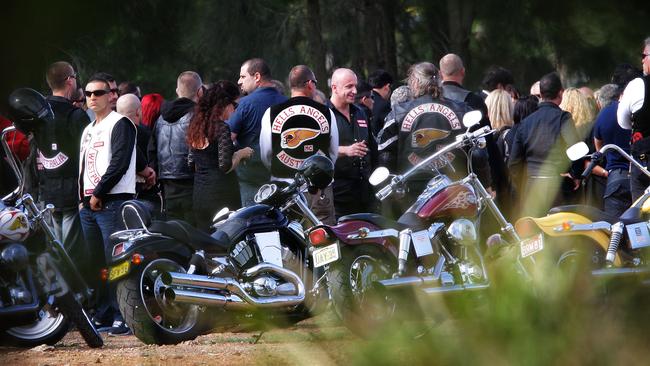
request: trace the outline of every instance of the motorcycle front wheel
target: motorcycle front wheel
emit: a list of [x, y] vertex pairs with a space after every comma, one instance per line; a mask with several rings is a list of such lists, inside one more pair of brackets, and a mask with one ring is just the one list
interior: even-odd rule
[[48, 311], [43, 307], [38, 314], [38, 319], [30, 324], [9, 328], [2, 333], [3, 342], [1, 342], [20, 347], [34, 347], [43, 344], [53, 345], [60, 341], [67, 333], [69, 328], [69, 321], [61, 313]]
[[203, 314], [197, 305], [174, 304], [167, 301], [164, 297], [164, 286], [160, 277], [163, 272], [186, 272], [184, 268], [173, 259], [159, 258], [142, 265], [117, 285], [117, 295], [120, 310], [126, 322], [136, 337], [146, 344], [175, 344], [194, 339], [203, 332]]

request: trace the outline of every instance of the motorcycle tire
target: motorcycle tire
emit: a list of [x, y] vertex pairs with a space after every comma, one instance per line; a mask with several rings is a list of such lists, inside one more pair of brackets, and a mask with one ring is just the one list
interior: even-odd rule
[[[374, 335], [378, 328], [388, 324], [394, 312], [393, 304], [389, 303], [379, 294], [372, 289], [372, 281], [390, 278], [394, 270], [394, 260], [389, 259], [383, 252], [374, 246], [361, 245], [344, 247], [341, 251], [341, 260], [331, 265], [328, 274], [328, 283], [331, 292], [333, 309], [335, 313], [345, 326], [359, 336], [366, 337]], [[365, 276], [362, 278], [352, 278], [357, 275]], [[376, 309], [379, 314], [374, 313]], [[364, 297], [370, 295], [368, 299]]]
[[166, 304], [161, 308], [160, 295], [156, 299], [156, 291], [164, 287], [158, 275], [164, 271], [185, 271], [183, 267], [174, 260], [167, 258], [158, 258], [142, 264], [125, 279], [117, 283], [117, 294], [119, 307], [125, 321], [137, 338], [146, 344], [176, 344], [195, 338], [202, 333], [205, 328], [204, 313], [195, 305], [184, 305]]
[[56, 300], [57, 305], [61, 313], [73, 323], [89, 347], [94, 348], [98, 348], [103, 346], [103, 339], [91, 321], [89, 317], [79, 302], [70, 291]]
[[48, 311], [41, 309], [39, 312], [39, 318], [32, 323], [26, 325], [9, 328], [2, 333], [0, 337], [1, 339], [0, 343], [20, 347], [31, 348], [42, 344], [53, 345], [57, 343], [67, 334], [70, 324], [69, 320], [63, 314], [56, 312], [55, 316], [51, 316]]

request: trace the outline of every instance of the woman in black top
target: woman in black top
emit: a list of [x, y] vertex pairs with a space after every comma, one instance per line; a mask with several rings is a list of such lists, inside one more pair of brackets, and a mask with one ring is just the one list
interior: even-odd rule
[[237, 175], [233, 170], [241, 160], [249, 158], [253, 154], [253, 149], [247, 148], [236, 151], [232, 141], [229, 127], [224, 123], [237, 106], [236, 100], [239, 96], [239, 88], [230, 81], [219, 81], [209, 88], [199, 100], [187, 132], [187, 141], [190, 147], [190, 162], [194, 167], [193, 209], [198, 229], [209, 230], [212, 218], [221, 208], [238, 209], [241, 205]]

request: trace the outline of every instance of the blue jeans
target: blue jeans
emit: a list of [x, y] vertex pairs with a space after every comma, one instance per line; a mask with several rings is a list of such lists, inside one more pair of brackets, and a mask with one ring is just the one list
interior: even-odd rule
[[99, 275], [102, 268], [106, 268], [107, 264], [107, 258], [110, 258], [112, 251], [110, 244], [110, 235], [118, 229], [121, 224], [118, 220], [119, 218], [118, 211], [124, 200], [116, 200], [105, 203], [101, 211], [93, 211], [89, 208], [83, 207], [80, 212], [81, 223], [85, 240], [86, 240], [90, 254], [92, 272], [93, 276], [88, 281], [90, 286], [97, 290], [98, 298], [96, 313], [95, 317], [105, 321], [122, 320], [117, 302], [115, 285], [109, 286], [100, 279]]

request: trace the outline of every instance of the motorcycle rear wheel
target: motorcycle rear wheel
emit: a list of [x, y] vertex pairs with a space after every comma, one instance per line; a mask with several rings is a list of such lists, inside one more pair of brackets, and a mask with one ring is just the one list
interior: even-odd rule
[[30, 324], [11, 328], [4, 331], [2, 335], [3, 342], [14, 346], [31, 348], [43, 344], [53, 345], [59, 342], [67, 333], [69, 329], [69, 320], [63, 316], [63, 314], [57, 312], [53, 314], [44, 309], [40, 309], [37, 320]]
[[375, 291], [372, 286], [372, 282], [390, 278], [394, 271], [394, 267], [388, 257], [376, 247], [367, 245], [343, 247], [341, 251], [341, 260], [330, 266], [328, 276], [328, 283], [331, 293], [334, 312], [343, 323], [347, 327], [354, 333], [363, 337], [373, 336], [379, 328], [387, 324], [394, 314], [396, 304], [390, 299]]
[[163, 289], [160, 274], [164, 271], [180, 271], [185, 272], [184, 268], [173, 259], [165, 258], [158, 258], [141, 265], [125, 279], [117, 284], [117, 295], [120, 310], [126, 322], [136, 337], [146, 344], [176, 344], [196, 338], [204, 329], [204, 316], [197, 305], [178, 305], [165, 303], [161, 293], [155, 294]]

